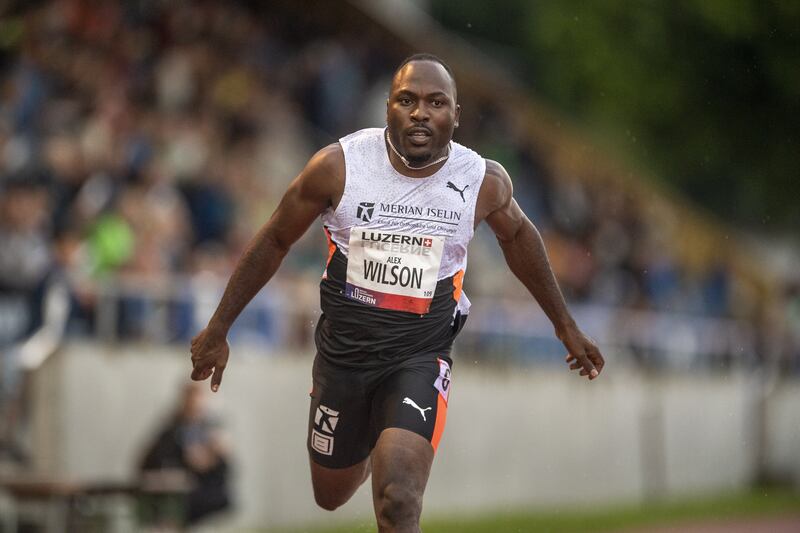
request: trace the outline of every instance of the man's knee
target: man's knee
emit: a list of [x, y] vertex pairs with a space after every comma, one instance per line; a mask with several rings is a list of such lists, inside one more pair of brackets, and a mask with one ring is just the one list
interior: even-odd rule
[[346, 503], [352, 496], [358, 488], [368, 477], [371, 471], [368, 459], [354, 466], [341, 469], [334, 469], [323, 467], [311, 460], [311, 477], [315, 501], [320, 508], [332, 511]]
[[333, 511], [348, 501], [349, 496], [343, 496], [339, 494], [328, 491], [315, 488], [314, 491], [314, 496], [316, 504], [323, 509], [329, 511]]
[[405, 525], [415, 525], [419, 523], [422, 504], [422, 494], [411, 487], [400, 483], [390, 483], [380, 489], [376, 499], [378, 523], [382, 527], [397, 527]]

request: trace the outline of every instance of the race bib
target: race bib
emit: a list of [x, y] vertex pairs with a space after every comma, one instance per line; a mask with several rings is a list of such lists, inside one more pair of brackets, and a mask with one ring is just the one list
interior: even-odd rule
[[382, 231], [353, 227], [350, 234], [346, 288], [345, 293], [347, 297], [372, 306], [388, 309], [423, 314], [427, 313], [435, 291], [444, 245], [444, 237]]

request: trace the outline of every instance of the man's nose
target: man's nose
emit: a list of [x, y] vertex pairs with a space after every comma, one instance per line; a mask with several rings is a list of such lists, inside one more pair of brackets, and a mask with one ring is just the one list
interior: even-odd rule
[[419, 121], [428, 121], [430, 116], [428, 112], [427, 108], [424, 103], [419, 103], [412, 109], [411, 116], [412, 120]]

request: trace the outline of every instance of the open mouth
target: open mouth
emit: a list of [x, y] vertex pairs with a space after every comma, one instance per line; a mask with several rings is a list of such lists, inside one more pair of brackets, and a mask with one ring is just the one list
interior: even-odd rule
[[412, 144], [417, 145], [422, 145], [427, 144], [431, 137], [431, 132], [425, 129], [421, 128], [413, 128], [408, 131], [408, 137]]

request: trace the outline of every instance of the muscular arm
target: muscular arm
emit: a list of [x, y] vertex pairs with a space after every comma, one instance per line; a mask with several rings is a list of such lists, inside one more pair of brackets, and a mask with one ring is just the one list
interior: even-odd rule
[[580, 373], [592, 379], [598, 375], [604, 364], [603, 358], [593, 341], [581, 332], [570, 314], [551, 268], [542, 238], [538, 230], [522, 211], [514, 199], [511, 180], [504, 168], [494, 161], [487, 160], [487, 170], [476, 207], [477, 221], [485, 220], [495, 234], [510, 270], [523, 283], [539, 304], [554, 326], [557, 337], [563, 342], [568, 351], [567, 359], [571, 369], [581, 369]]
[[301, 173], [293, 180], [272, 216], [251, 241], [237, 264], [218, 307], [208, 326], [226, 333], [246, 305], [271, 278], [277, 270], [292, 244], [302, 236], [317, 216], [340, 196], [343, 184], [344, 162], [340, 146], [334, 143], [315, 154]]
[[217, 308], [208, 325], [192, 342], [193, 380], [204, 380], [213, 374], [211, 386], [215, 392], [218, 388], [228, 357], [228, 347], [225, 339], [230, 328], [245, 306], [274, 275], [291, 246], [308, 228], [317, 216], [328, 207], [338, 203], [344, 188], [344, 158], [340, 145], [336, 143], [328, 146], [314, 155], [300, 174], [293, 180], [272, 216], [252, 239], [236, 266]]

